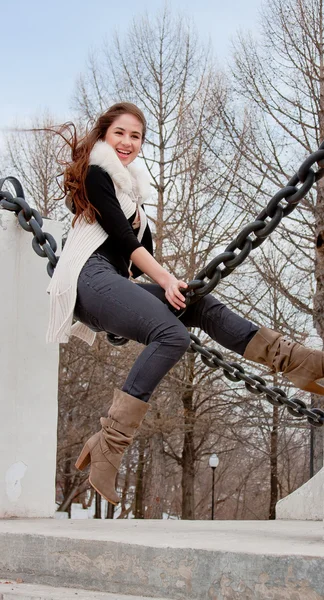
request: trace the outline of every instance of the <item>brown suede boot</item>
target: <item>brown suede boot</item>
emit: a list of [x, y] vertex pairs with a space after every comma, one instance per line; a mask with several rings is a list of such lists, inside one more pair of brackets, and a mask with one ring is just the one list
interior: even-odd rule
[[97, 491], [107, 500], [114, 505], [121, 501], [115, 489], [116, 476], [125, 450], [132, 443], [135, 432], [142, 422], [149, 406], [146, 402], [140, 400], [120, 390], [115, 389], [113, 401], [108, 414], [108, 418], [100, 418], [102, 430], [91, 437], [86, 443], [75, 465], [79, 470], [83, 470], [91, 462], [89, 481], [93, 488]]
[[296, 342], [286, 340], [284, 336], [279, 333], [265, 327], [261, 327], [246, 347], [243, 357], [247, 359], [269, 367], [274, 372], [280, 372], [297, 387], [306, 391], [317, 394], [324, 395], [324, 354], [322, 351], [310, 349]]

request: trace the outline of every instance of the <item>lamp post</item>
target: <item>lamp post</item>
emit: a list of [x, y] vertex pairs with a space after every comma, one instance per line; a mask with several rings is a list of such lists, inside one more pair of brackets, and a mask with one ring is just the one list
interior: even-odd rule
[[219, 463], [219, 459], [216, 453], [214, 453], [210, 456], [209, 461], [209, 466], [211, 467], [212, 471], [212, 503], [211, 520], [214, 520], [214, 488], [215, 474], [215, 470], [217, 467]]

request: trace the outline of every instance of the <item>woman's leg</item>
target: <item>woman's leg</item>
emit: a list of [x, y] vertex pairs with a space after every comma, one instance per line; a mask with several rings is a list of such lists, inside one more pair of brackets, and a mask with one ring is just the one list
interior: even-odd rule
[[198, 327], [208, 334], [212, 339], [224, 347], [241, 355], [243, 355], [248, 344], [257, 332], [259, 327], [234, 312], [212, 295], [208, 294], [189, 307], [180, 319], [188, 327]]
[[102, 428], [86, 442], [76, 463], [76, 467], [82, 470], [90, 463], [89, 483], [105, 498], [115, 504], [120, 500], [115, 488], [116, 477], [125, 449], [132, 443], [135, 432], [141, 424], [148, 407], [147, 402], [155, 387], [171, 367], [175, 365], [189, 346], [190, 338], [185, 326], [171, 313], [166, 305], [142, 288], [118, 274], [115, 268], [103, 257], [95, 253], [87, 262], [80, 274], [78, 282], [78, 294], [75, 310], [76, 317], [86, 324], [98, 331], [107, 331], [147, 345], [135, 362], [121, 391], [115, 388], [107, 418], [100, 418]]
[[[249, 321], [239, 316], [215, 298], [209, 294], [199, 300], [188, 308], [180, 319], [187, 327], [198, 327], [208, 333], [212, 339], [216, 341], [229, 350], [237, 352], [249, 360], [268, 367], [274, 372], [280, 372], [297, 387], [303, 390], [318, 394], [324, 395], [324, 355], [322, 351], [309, 348], [287, 339], [280, 333], [264, 327], [259, 328]], [[164, 301], [163, 297], [164, 291], [158, 286], [145, 285], [146, 289]]]
[[93, 254], [80, 273], [78, 284], [78, 296], [75, 312], [76, 316], [83, 322], [98, 330], [110, 332], [144, 344], [146, 347], [135, 362], [129, 374], [123, 387], [124, 392], [141, 400], [148, 401], [154, 389], [169, 370], [178, 362], [189, 346], [190, 338], [187, 329], [168, 308], [165, 304], [141, 286], [130, 281], [117, 273], [115, 268], [99, 254]]
[[[259, 328], [251, 322], [238, 315], [210, 294], [208, 294], [187, 308], [186, 312], [178, 319], [187, 327], [198, 327], [204, 331], [215, 341], [224, 347], [239, 354], [243, 355], [246, 347]], [[139, 284], [145, 289], [159, 298], [162, 302], [167, 303], [165, 298], [164, 291], [161, 287], [155, 284]]]

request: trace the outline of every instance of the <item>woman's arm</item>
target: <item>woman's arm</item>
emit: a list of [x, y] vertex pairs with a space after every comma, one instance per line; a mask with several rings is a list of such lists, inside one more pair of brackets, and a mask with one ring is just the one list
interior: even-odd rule
[[[110, 176], [102, 169], [99, 166], [93, 165], [89, 167], [86, 179], [86, 188], [88, 200], [99, 212], [96, 216], [97, 220], [103, 228], [119, 247], [122, 248], [124, 253], [129, 256], [136, 248], [141, 246], [132, 227], [126, 217], [117, 198], [113, 182]], [[134, 214], [136, 211], [136, 206], [134, 203]]]
[[131, 255], [131, 260], [139, 269], [150, 277], [164, 289], [166, 298], [171, 305], [178, 310], [186, 307], [185, 302], [185, 298], [181, 293], [180, 288], [187, 289], [187, 284], [183, 281], [179, 280], [172, 275], [157, 262], [143, 246], [134, 250]]

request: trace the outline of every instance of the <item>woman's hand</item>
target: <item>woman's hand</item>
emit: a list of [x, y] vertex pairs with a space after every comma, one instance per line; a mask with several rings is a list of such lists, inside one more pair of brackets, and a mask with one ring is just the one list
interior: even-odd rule
[[183, 280], [177, 280], [173, 275], [169, 275], [165, 282], [161, 283], [161, 285], [165, 291], [165, 296], [168, 301], [175, 309], [179, 310], [186, 307], [185, 298], [181, 292], [179, 288], [185, 289], [189, 286]]
[[130, 257], [132, 261], [142, 272], [146, 274], [157, 283], [165, 290], [165, 296], [168, 301], [175, 309], [179, 310], [186, 307], [185, 298], [180, 291], [180, 288], [186, 289], [189, 286], [184, 281], [179, 280], [159, 264], [144, 247], [139, 247], [134, 250]]

